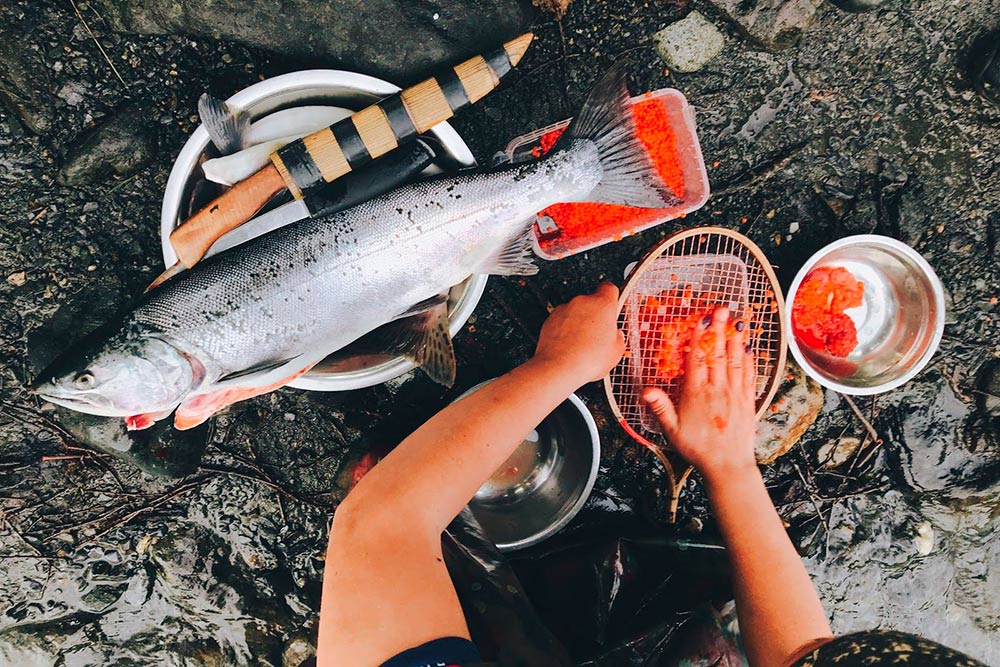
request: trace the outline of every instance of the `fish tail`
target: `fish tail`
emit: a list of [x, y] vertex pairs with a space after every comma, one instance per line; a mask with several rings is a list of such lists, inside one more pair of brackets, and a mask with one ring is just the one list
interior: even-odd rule
[[236, 152], [244, 148], [249, 130], [250, 124], [250, 118], [246, 111], [232, 107], [225, 102], [205, 93], [199, 98], [198, 105], [199, 116], [207, 131], [213, 143], [222, 155], [228, 155]]
[[607, 72], [593, 88], [583, 106], [551, 152], [570, 148], [576, 141], [587, 140], [596, 145], [602, 170], [601, 180], [586, 199], [590, 201], [630, 206], [656, 208], [675, 205], [678, 200], [659, 174], [646, 146], [637, 136], [623, 65], [619, 62]]

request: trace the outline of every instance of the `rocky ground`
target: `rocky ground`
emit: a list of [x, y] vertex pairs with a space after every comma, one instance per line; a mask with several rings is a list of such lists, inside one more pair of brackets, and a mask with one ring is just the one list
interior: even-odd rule
[[[466, 388], [504, 372], [530, 354], [548, 303], [559, 303], [621, 272], [676, 223], [542, 268], [531, 280], [492, 278], [477, 313], [457, 339], [459, 383], [447, 392], [419, 375], [371, 389], [336, 395], [284, 390], [240, 404], [183, 439], [165, 429], [131, 442], [115, 429], [93, 432], [27, 395], [23, 386], [64, 341], [94, 325], [160, 272], [159, 204], [173, 158], [197, 124], [196, 99], [205, 90], [222, 98], [260, 79], [305, 67], [348, 66], [408, 83], [431, 62], [451, 61], [483, 47], [485, 24], [507, 37], [530, 25], [539, 37], [516, 73], [497, 91], [454, 123], [483, 163], [517, 134], [569, 117], [601, 70], [627, 57], [634, 91], [678, 87], [694, 105], [714, 195], [685, 225], [719, 224], [745, 232], [768, 252], [785, 287], [815, 249], [844, 235], [874, 231], [898, 238], [921, 250], [945, 283], [950, 311], [941, 350], [928, 369], [904, 388], [855, 403], [827, 391], [818, 420], [766, 473], [775, 500], [798, 541], [839, 631], [879, 626], [918, 632], [993, 663], [1000, 661], [1000, 500], [998, 304], [1000, 293], [1000, 110], [975, 93], [965, 72], [968, 47], [1000, 17], [1000, 0], [892, 2], [872, 14], [851, 15], [819, 3], [661, 2], [576, 0], [560, 22], [516, 0], [479, 3], [474, 16], [459, 2], [378, 3], [380, 11], [356, 17], [340, 2], [325, 16], [293, 2], [235, 20], [229, 3], [169, 3], [110, 0], [70, 3], [17, 0], [0, 6], [0, 184], [0, 360], [0, 655], [6, 665], [297, 665], [309, 654], [314, 637], [327, 521], [365, 455], [379, 455]], [[596, 527], [664, 532], [668, 490], [658, 463], [615, 426], [598, 385], [580, 390], [601, 425], [603, 456], [597, 491], [570, 533]], [[699, 10], [714, 52], [664, 62], [658, 31]], [[696, 479], [682, 498], [678, 523], [686, 535], [713, 527]], [[304, 26], [329, 39], [286, 40], [280, 35]], [[385, 49], [363, 27], [384, 25]], [[107, 453], [128, 449], [142, 469]], [[105, 453], [86, 448], [81, 441], [100, 441]], [[828, 461], [831, 450], [846, 460], [839, 468]]]

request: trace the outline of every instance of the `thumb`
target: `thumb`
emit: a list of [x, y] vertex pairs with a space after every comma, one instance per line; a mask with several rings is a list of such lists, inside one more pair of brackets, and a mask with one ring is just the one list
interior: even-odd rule
[[667, 435], [671, 435], [676, 431], [678, 424], [678, 419], [676, 411], [672, 401], [665, 392], [658, 388], [649, 387], [644, 390], [641, 397], [643, 402], [647, 405], [657, 418]]

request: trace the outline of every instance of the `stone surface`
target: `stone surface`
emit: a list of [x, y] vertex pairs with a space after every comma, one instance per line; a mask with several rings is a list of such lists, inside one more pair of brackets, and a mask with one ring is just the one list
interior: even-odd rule
[[16, 30], [0, 29], [0, 102], [15, 113], [23, 124], [31, 131], [37, 134], [43, 134], [49, 130], [53, 121], [54, 108], [53, 101], [41, 55], [37, 50], [25, 45], [23, 40]]
[[702, 68], [722, 51], [725, 44], [725, 38], [715, 25], [706, 19], [700, 12], [692, 11], [687, 17], [670, 25], [652, 36], [657, 51], [671, 69], [683, 72], [694, 72]]
[[94, 183], [98, 180], [112, 175], [124, 177], [134, 174], [147, 165], [155, 158], [157, 151], [157, 138], [150, 131], [148, 114], [130, 106], [118, 110], [100, 126], [91, 132], [69, 153], [59, 174], [60, 182], [67, 185], [80, 186]]
[[774, 410], [769, 410], [758, 424], [755, 442], [755, 454], [759, 464], [765, 465], [774, 463], [778, 458], [786, 453], [796, 444], [815, 421], [823, 405], [823, 389], [807, 375], [794, 361], [789, 360], [787, 366], [788, 376], [780, 386], [771, 404]]
[[823, 0], [755, 0], [751, 2], [744, 0], [712, 0], [713, 4], [735, 22], [742, 31], [768, 48], [781, 49], [786, 48], [796, 43], [802, 34], [812, 23], [819, 7], [823, 5]]
[[456, 63], [527, 31], [537, 12], [529, 0], [484, 0], [470, 3], [459, 0], [437, 0], [416, 3], [409, 0], [367, 0], [361, 4], [353, 0], [262, 2], [241, 0], [97, 0], [95, 4], [116, 29], [141, 33], [177, 33], [233, 40], [289, 56], [318, 62], [327, 67], [340, 67], [384, 77], [396, 82], [407, 82], [439, 65]]
[[[713, 192], [710, 203], [687, 218], [562, 261], [542, 263], [539, 275], [524, 279], [492, 278], [473, 320], [456, 338], [459, 383], [448, 393], [419, 376], [360, 391], [325, 394], [286, 389], [239, 404], [209, 423], [203, 468], [180, 481], [154, 477], [119, 459], [82, 450], [55, 413], [24, 391], [34, 372], [27, 358], [35, 333], [60, 310], [100, 286], [87, 307], [125, 305], [162, 270], [158, 219], [171, 162], [197, 124], [196, 99], [206, 91], [222, 98], [264, 78], [332, 61], [300, 61], [209, 36], [117, 34], [100, 19], [101, 4], [76, 3], [127, 83], [119, 82], [68, 3], [55, 0], [0, 1], [0, 26], [35, 17], [16, 37], [18, 46], [39, 55], [57, 112], [45, 136], [28, 133], [8, 114], [0, 128], [0, 430], [0, 512], [0, 655], [70, 666], [171, 664], [183, 655], [185, 667], [281, 667], [283, 651], [296, 636], [314, 640], [329, 516], [352, 482], [353, 462], [376, 459], [460, 393], [482, 380], [502, 374], [531, 354], [549, 303], [558, 304], [606, 279], [615, 279], [666, 233], [688, 225], [719, 225], [743, 231], [768, 254], [785, 288], [812, 252], [849, 233], [891, 233], [921, 251], [950, 292], [948, 331], [930, 367], [903, 388], [858, 403], [885, 442], [853, 481], [843, 479], [849, 467], [825, 471], [814, 454], [821, 444], [844, 435], [862, 437], [864, 429], [842, 399], [829, 391], [818, 418], [797, 446], [763, 469], [770, 489], [792, 527], [838, 633], [878, 626], [914, 632], [965, 650], [991, 666], [1000, 663], [1000, 516], [997, 507], [997, 451], [987, 442], [972, 378], [998, 348], [1000, 278], [995, 261], [1000, 228], [1000, 189], [991, 186], [1000, 170], [1000, 110], [975, 93], [963, 59], [974, 39], [1000, 16], [1000, 0], [971, 0], [957, 12], [951, 0], [898, 1], [863, 17], [828, 8], [788, 51], [769, 51], [737, 31], [727, 32], [727, 46], [709, 66], [693, 74], [668, 74], [649, 37], [684, 15], [673, 3], [648, 0], [573, 3], [559, 25], [546, 16], [532, 26], [539, 39], [502, 87], [452, 121], [483, 165], [512, 138], [570, 116], [611, 61], [627, 59], [633, 93], [673, 86], [683, 92], [693, 106]], [[662, 466], [618, 426], [599, 384], [579, 389], [601, 430], [602, 460], [594, 494], [565, 536], [581, 540], [596, 527], [608, 533], [663, 531], [670, 497]], [[145, 106], [161, 155], [132, 179], [106, 179], [81, 189], [56, 182], [60, 160], [84, 130], [130, 99]], [[679, 524], [704, 523], [704, 540], [717, 532], [697, 474], [680, 495]], [[918, 556], [911, 538], [923, 520], [932, 523], [936, 546], [928, 556]], [[829, 539], [795, 467], [818, 488], [830, 528]], [[80, 92], [76, 107], [54, 95], [59, 90]], [[725, 29], [707, 1], [697, 7]]]

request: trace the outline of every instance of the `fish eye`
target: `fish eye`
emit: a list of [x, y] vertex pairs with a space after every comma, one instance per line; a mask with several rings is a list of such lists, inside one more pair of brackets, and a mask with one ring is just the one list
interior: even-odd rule
[[96, 379], [93, 374], [88, 371], [83, 371], [74, 378], [73, 382], [76, 387], [80, 389], [88, 389], [93, 387], [96, 383]]

